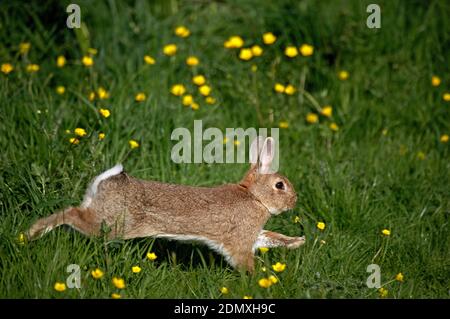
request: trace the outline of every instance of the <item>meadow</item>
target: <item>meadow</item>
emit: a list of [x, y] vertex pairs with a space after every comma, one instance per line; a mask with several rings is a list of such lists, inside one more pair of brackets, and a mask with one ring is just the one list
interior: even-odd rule
[[[204, 1], [78, 1], [81, 11], [81, 29], [66, 28], [66, 7], [71, 1], [22, 1], [0, 3], [0, 298], [449, 298], [450, 288], [450, 75], [450, 3], [446, 1], [375, 1], [381, 6], [381, 29], [368, 29], [366, 6], [374, 1], [252, 1], [248, 0]], [[299, 195], [296, 209], [271, 218], [265, 228], [291, 236], [307, 236], [305, 245], [295, 250], [273, 249], [257, 252], [255, 274], [234, 271], [223, 259], [202, 245], [147, 238], [125, 241], [88, 238], [63, 226], [30, 243], [23, 234], [34, 221], [70, 205], [79, 205], [90, 179], [121, 161], [128, 173], [139, 178], [193, 185], [210, 186], [239, 181], [249, 166], [245, 164], [175, 164], [171, 159], [171, 132], [178, 127], [192, 128], [195, 120], [203, 120], [203, 127], [232, 128], [280, 128], [280, 172], [289, 178]], [[70, 289], [66, 283], [70, 263], [81, 266], [81, 289]], [[381, 289], [367, 287], [368, 265], [378, 264], [381, 271]]]

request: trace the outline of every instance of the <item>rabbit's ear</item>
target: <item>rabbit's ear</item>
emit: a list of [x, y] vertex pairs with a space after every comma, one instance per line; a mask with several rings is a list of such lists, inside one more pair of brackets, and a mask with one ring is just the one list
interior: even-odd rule
[[275, 147], [274, 143], [275, 143], [274, 139], [271, 137], [269, 137], [265, 139], [262, 150], [260, 154], [260, 163], [259, 172], [262, 174], [266, 174], [270, 173], [270, 167], [274, 158]]
[[249, 155], [249, 159], [252, 166], [252, 167], [258, 163], [258, 157], [262, 150], [264, 142], [264, 137], [260, 136], [257, 136], [253, 141], [250, 147]]

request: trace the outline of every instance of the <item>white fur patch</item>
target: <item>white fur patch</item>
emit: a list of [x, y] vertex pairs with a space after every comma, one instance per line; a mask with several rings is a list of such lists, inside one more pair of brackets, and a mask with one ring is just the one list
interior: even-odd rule
[[187, 241], [193, 241], [200, 242], [207, 245], [211, 249], [215, 251], [225, 257], [225, 259], [228, 263], [234, 267], [236, 266], [235, 262], [232, 257], [230, 253], [223, 247], [223, 244], [214, 241], [202, 236], [186, 235], [163, 234], [159, 234], [151, 237], [161, 238], [165, 238], [174, 240]]
[[91, 203], [97, 192], [98, 186], [101, 182], [111, 177], [119, 174], [123, 172], [123, 167], [121, 164], [117, 164], [117, 165], [110, 169], [97, 176], [90, 185], [87, 189], [83, 201], [81, 205], [82, 208], [88, 208]]
[[257, 248], [268, 247], [266, 248], [276, 247], [276, 246], [271, 239], [265, 236], [266, 230], [262, 230], [258, 236], [253, 246], [253, 251], [255, 252]]

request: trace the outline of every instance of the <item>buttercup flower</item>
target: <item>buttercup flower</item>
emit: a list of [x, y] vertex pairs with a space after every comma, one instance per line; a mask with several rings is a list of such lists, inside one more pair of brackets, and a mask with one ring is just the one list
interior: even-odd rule
[[21, 244], [25, 244], [26, 238], [26, 236], [22, 233], [20, 233], [18, 237], [18, 242]]
[[239, 36], [231, 36], [224, 44], [225, 48], [241, 48], [244, 44], [244, 40]]
[[272, 265], [272, 269], [277, 272], [281, 272], [285, 270], [286, 266], [287, 265], [279, 262], [275, 263], [277, 264]]
[[0, 69], [2, 73], [7, 74], [8, 74], [13, 71], [14, 67], [13, 68], [12, 64], [8, 63], [4, 63], [1, 65], [1, 69]]
[[294, 46], [289, 46], [287, 47], [286, 47], [284, 52], [286, 56], [290, 57], [291, 58], [296, 57], [298, 55], [298, 51], [296, 47]]
[[317, 123], [318, 122], [318, 118], [317, 114], [313, 113], [308, 113], [306, 117], [306, 121], [311, 124]]
[[200, 86], [205, 84], [206, 82], [206, 78], [202, 75], [197, 75], [195, 76], [194, 76], [192, 80], [195, 85]]
[[326, 225], [324, 222], [318, 222], [316, 226], [317, 226], [318, 229], [323, 231], [325, 229]]
[[30, 73], [33, 73], [39, 71], [40, 68], [39, 65], [35, 64], [28, 64], [26, 68], [26, 71]]
[[399, 282], [403, 282], [404, 278], [403, 274], [401, 272], [399, 273], [395, 276], [395, 280]]
[[302, 44], [300, 48], [300, 52], [302, 55], [303, 56], [310, 56], [312, 55], [314, 51], [314, 47], [312, 45], [306, 44]]
[[436, 87], [440, 85], [441, 83], [441, 79], [437, 76], [432, 76], [431, 81], [432, 86]]
[[205, 100], [207, 104], [215, 104], [216, 100], [216, 99], [210, 96], [207, 96]]
[[153, 252], [148, 252], [150, 253], [146, 253], [148, 254], [146, 255], [149, 260], [152, 261], [156, 260], [157, 259], [157, 255]]
[[125, 287], [125, 283], [124, 279], [116, 277], [115, 276], [112, 280], [113, 285], [117, 288], [120, 289], [124, 289]]
[[289, 125], [287, 121], [281, 121], [279, 124], [279, 128], [285, 129], [289, 127]]
[[86, 129], [81, 128], [76, 128], [74, 131], [74, 133], [78, 136], [82, 137], [88, 134], [87, 133], [85, 130]]
[[102, 87], [100, 87], [97, 91], [98, 97], [103, 100], [103, 99], [107, 99], [109, 97], [109, 93]]
[[117, 293], [112, 293], [111, 296], [112, 299], [120, 299], [121, 297], [121, 295]]
[[390, 236], [391, 235], [391, 231], [387, 229], [383, 229], [382, 232], [383, 235], [386, 236]]
[[56, 62], [57, 67], [61, 68], [65, 66], [66, 62], [66, 60], [65, 56], [61, 55], [57, 57]]
[[449, 135], [445, 134], [444, 134], [442, 136], [441, 134], [440, 141], [440, 142], [445, 143], [447, 143], [449, 140]]
[[263, 52], [263, 49], [258, 45], [254, 45], [251, 47], [251, 51], [253, 55], [254, 56], [261, 56]]
[[294, 86], [290, 84], [288, 84], [285, 88], [284, 93], [288, 95], [292, 95], [294, 94], [296, 90]]
[[267, 270], [267, 268], [263, 266], [262, 268], [261, 266], [261, 271], [264, 272], [268, 271]]
[[104, 118], [108, 118], [110, 115], [111, 114], [109, 110], [107, 109], [103, 109], [102, 107], [99, 111], [99, 112]]
[[259, 251], [262, 253], [265, 253], [269, 251], [269, 248], [265, 247], [259, 247]]
[[193, 102], [190, 106], [193, 111], [194, 109], [194, 111], [199, 109], [200, 107], [198, 103]]
[[274, 90], [279, 93], [284, 93], [285, 89], [285, 86], [279, 83], [276, 83], [274, 87]]
[[327, 105], [325, 106], [321, 109], [321, 114], [327, 117], [331, 117], [332, 116], [332, 112], [333, 110], [331, 106]]
[[93, 101], [94, 100], [96, 96], [95, 92], [90, 92], [88, 95], [88, 97], [89, 101]]
[[189, 66], [195, 66], [199, 64], [199, 59], [197, 57], [193, 56], [189, 56], [186, 60], [186, 64]]
[[174, 84], [171, 89], [171, 93], [176, 96], [180, 96], [184, 94], [186, 92], [186, 88], [181, 84]]
[[70, 144], [76, 145], [79, 144], [80, 140], [79, 142], [79, 139], [73, 137], [69, 139]]
[[200, 94], [204, 96], [208, 96], [209, 95], [211, 91], [211, 87], [210, 87], [207, 85], [202, 85], [199, 89]]
[[129, 140], [129, 145], [131, 149], [134, 149], [139, 147], [140, 146], [138, 142], [134, 140]]
[[177, 46], [174, 44], [167, 44], [169, 45], [165, 45], [163, 49], [163, 53], [168, 56], [172, 56], [176, 54], [177, 50]]
[[271, 284], [276, 284], [278, 282], [278, 278], [276, 276], [272, 275], [267, 278], [273, 283]]
[[98, 136], [99, 140], [103, 140], [105, 137], [106, 136], [105, 133], [99, 133]]
[[91, 274], [94, 279], [99, 279], [103, 277], [104, 276], [104, 272], [101, 269], [97, 268], [96, 269], [91, 271]]
[[146, 94], [141, 92], [139, 93], [137, 93], [135, 97], [135, 101], [138, 102], [142, 102], [146, 100]]
[[66, 286], [65, 283], [57, 282], [54, 285], [54, 289], [59, 292], [62, 292], [66, 290]]
[[184, 95], [182, 99], [182, 104], [185, 106], [190, 106], [194, 101], [193, 96], [189, 94], [185, 95]]
[[338, 78], [343, 81], [347, 80], [349, 76], [349, 73], [347, 71], [343, 70], [338, 73]]
[[273, 44], [276, 40], [277, 39], [275, 35], [271, 32], [268, 32], [263, 34], [263, 40], [264, 44], [268, 45]]
[[332, 122], [333, 123], [330, 123], [329, 127], [332, 131], [336, 132], [339, 131], [339, 127], [336, 123]]
[[224, 295], [229, 293], [229, 289], [226, 287], [221, 287], [220, 290], [221, 293], [224, 294]]
[[379, 294], [381, 298], [386, 298], [388, 295], [388, 290], [382, 287], [378, 289]]
[[24, 42], [19, 44], [19, 51], [21, 54], [25, 54], [28, 53], [31, 47], [31, 44], [28, 42]]
[[155, 59], [149, 55], [145, 55], [144, 58], [144, 62], [147, 64], [152, 65], [156, 63]]
[[272, 281], [270, 279], [266, 278], [263, 278], [258, 281], [259, 286], [263, 288], [267, 288], [271, 286], [272, 285]]
[[245, 295], [244, 294], [243, 299], [253, 299], [253, 297], [251, 296]]
[[94, 61], [92, 57], [88, 56], [84, 56], [82, 59], [82, 64], [87, 67], [91, 67], [94, 63]]
[[244, 49], [241, 49], [239, 56], [240, 59], [246, 61], [250, 60], [253, 56], [252, 50], [247, 48], [242, 48]]
[[63, 86], [57, 86], [56, 88], [56, 92], [61, 95], [65, 93], [65, 87]]
[[450, 93], [444, 93], [443, 96], [442, 95], [444, 101], [449, 102], [450, 100]]
[[132, 272], [135, 273], [140, 273], [141, 271], [141, 267], [137, 266], [133, 266], [132, 268]]
[[185, 38], [189, 36], [190, 34], [190, 30], [184, 26], [179, 26], [177, 27], [176, 27], [174, 32], [178, 37]]
[[295, 216], [294, 221], [294, 223], [300, 223], [301, 219], [299, 216]]

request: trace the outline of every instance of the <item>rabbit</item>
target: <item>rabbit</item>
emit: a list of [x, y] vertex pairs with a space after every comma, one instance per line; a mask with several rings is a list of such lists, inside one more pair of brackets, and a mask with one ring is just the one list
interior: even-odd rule
[[32, 240], [63, 224], [68, 225], [85, 235], [91, 236], [100, 235], [105, 224], [110, 228], [109, 239], [120, 237], [124, 239], [143, 237], [166, 238], [176, 240], [200, 241], [222, 255], [231, 266], [240, 270], [254, 272], [254, 253], [258, 247], [279, 247], [296, 248], [305, 243], [305, 237], [289, 237], [275, 232], [264, 230], [263, 227], [272, 215], [277, 215], [286, 210], [294, 208], [297, 198], [294, 188], [287, 178], [271, 171], [270, 166], [274, 157], [274, 140], [270, 137], [265, 139], [259, 136], [252, 142], [249, 153], [251, 166], [239, 184], [227, 184], [215, 187], [196, 187], [141, 180], [128, 175], [119, 164], [96, 177], [86, 191], [82, 204], [78, 207], [69, 207], [48, 217], [40, 219], [32, 225], [26, 234], [28, 239]]

